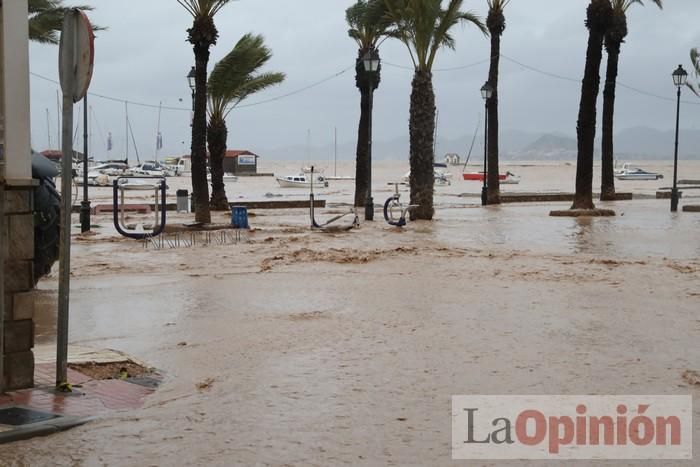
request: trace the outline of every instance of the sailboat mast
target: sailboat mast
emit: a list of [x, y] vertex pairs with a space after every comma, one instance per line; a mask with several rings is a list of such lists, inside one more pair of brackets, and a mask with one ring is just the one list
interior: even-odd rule
[[334, 130], [334, 176], [338, 177], [337, 176], [337, 127], [335, 127]]
[[126, 146], [125, 161], [128, 166], [129, 156], [129, 129], [128, 106], [128, 102], [124, 101], [125, 107], [125, 140]]
[[156, 141], [155, 160], [158, 161], [159, 152], [161, 143], [160, 129], [161, 123], [162, 101], [160, 101], [159, 104], [158, 115], [157, 124]]
[[51, 139], [50, 122], [50, 117], [49, 110], [50, 109], [46, 108], [46, 115], [47, 129], [48, 145], [48, 149], [52, 149], [53, 148]]
[[309, 129], [307, 129], [307, 133], [306, 150], [307, 161], [310, 162], [310, 158], [311, 138], [311, 130]]
[[62, 146], [61, 138], [62, 134], [61, 129], [61, 115], [62, 115], [61, 111], [59, 91], [57, 89], [56, 94], [57, 116], [57, 147], [59, 150]]

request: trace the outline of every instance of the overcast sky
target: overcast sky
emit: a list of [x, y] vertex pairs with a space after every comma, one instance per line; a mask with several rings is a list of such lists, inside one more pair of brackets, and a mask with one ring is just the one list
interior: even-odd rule
[[[240, 0], [231, 2], [215, 18], [221, 36], [212, 50], [210, 69], [246, 32], [262, 33], [274, 54], [267, 70], [287, 73], [286, 83], [248, 99], [250, 104], [296, 91], [346, 70], [343, 74], [303, 92], [265, 104], [238, 109], [229, 116], [229, 147], [256, 150], [306, 144], [309, 129], [313, 146], [331, 143], [335, 126], [341, 143], [354, 140], [359, 116], [359, 94], [354, 84], [355, 43], [349, 39], [343, 13], [353, 0]], [[191, 47], [186, 41], [186, 31], [192, 20], [176, 0], [82, 0], [96, 8], [89, 16], [93, 22], [109, 29], [98, 34], [91, 92], [157, 107], [129, 106], [129, 115], [141, 159], [154, 155], [159, 104], [186, 110], [162, 110], [161, 129], [165, 145], [161, 155], [189, 153], [190, 138], [189, 116], [190, 92], [185, 77], [194, 61]], [[587, 0], [513, 0], [506, 10], [507, 26], [502, 42], [500, 102], [502, 128], [574, 134], [587, 39], [584, 23]], [[689, 48], [700, 45], [700, 0], [666, 0], [663, 12], [648, 2], [646, 7], [633, 6], [628, 14], [630, 32], [621, 56], [619, 82], [658, 95], [674, 98], [675, 92], [670, 74], [680, 62], [689, 70]], [[439, 113], [439, 131], [442, 138], [455, 138], [473, 132], [483, 106], [479, 91], [487, 76], [487, 62], [472, 67], [434, 72], [434, 83]], [[384, 63], [381, 85], [375, 95], [375, 139], [386, 140], [408, 136], [408, 110], [412, 71], [391, 65], [411, 65], [407, 50], [399, 42], [386, 41], [380, 50]], [[618, 129], [636, 126], [651, 126], [666, 130], [674, 125], [675, 103], [619, 88], [616, 121]], [[49, 132], [54, 148], [57, 144], [57, 85], [32, 76], [32, 145], [40, 150], [48, 147]], [[114, 158], [125, 152], [125, 104], [92, 96], [94, 156], [104, 159], [108, 131], [113, 133]], [[440, 51], [435, 70], [454, 68], [485, 61], [489, 55], [489, 40], [471, 25], [456, 27], [457, 49]], [[56, 80], [58, 47], [32, 44], [30, 50], [31, 72]], [[683, 127], [700, 129], [700, 105], [684, 106]], [[465, 8], [486, 17], [486, 0], [464, 0]], [[536, 73], [505, 58], [574, 80], [568, 81]], [[700, 104], [700, 100], [686, 92], [686, 99]], [[134, 158], [133, 144], [129, 154]]]

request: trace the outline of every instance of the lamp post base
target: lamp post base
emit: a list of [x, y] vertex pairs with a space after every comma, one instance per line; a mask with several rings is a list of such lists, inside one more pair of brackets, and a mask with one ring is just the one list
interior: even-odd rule
[[373, 221], [374, 215], [374, 204], [373, 199], [372, 197], [368, 197], [365, 206], [365, 220], [369, 221]]
[[91, 221], [90, 217], [91, 213], [90, 205], [90, 201], [81, 201], [80, 216], [81, 232], [86, 232], [91, 230]]
[[483, 206], [487, 205], [487, 199], [488, 201], [487, 192], [487, 186], [483, 186], [482, 188], [481, 197], [481, 201]]
[[671, 212], [677, 212], [678, 208], [679, 200], [679, 196], [678, 189], [674, 187], [671, 191]]

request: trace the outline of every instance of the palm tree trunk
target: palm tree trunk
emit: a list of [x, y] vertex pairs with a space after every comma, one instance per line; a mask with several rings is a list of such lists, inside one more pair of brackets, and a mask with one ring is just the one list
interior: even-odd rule
[[432, 73], [427, 71], [416, 71], [412, 84], [412, 92], [410, 102], [410, 120], [409, 124], [410, 136], [410, 166], [411, 170], [410, 179], [410, 203], [419, 206], [411, 211], [411, 220], [432, 220], [434, 213], [433, 201], [434, 183], [434, 155], [433, 150], [435, 119], [435, 97], [432, 82]]
[[488, 168], [487, 191], [487, 204], [500, 204], [499, 157], [499, 133], [498, 100], [498, 87], [500, 52], [500, 34], [496, 31], [492, 31], [490, 35], [491, 37], [491, 54], [489, 76], [489, 82], [493, 90], [493, 94], [488, 104]]
[[[576, 189], [572, 209], [594, 209], [592, 190], [594, 151], [594, 144], [596, 129], [596, 107], [600, 84], [600, 67], [602, 60], [602, 52], [604, 37], [604, 28], [589, 25], [589, 35], [586, 59], [586, 63], [582, 87], [577, 129], [578, 143], [578, 150], [576, 180]], [[605, 2], [593, 0], [589, 8], [589, 23], [592, 15], [601, 9], [600, 4]]]
[[[360, 118], [358, 129], [358, 136], [356, 154], [356, 168], [354, 205], [361, 208], [365, 205], [368, 183], [368, 148], [370, 100], [370, 90], [368, 86], [360, 84], [362, 78], [358, 76], [356, 79], [361, 93]], [[361, 60], [358, 59], [359, 67], [362, 67]]]
[[206, 145], [207, 81], [207, 68], [209, 57], [209, 46], [200, 42], [194, 45], [195, 65], [195, 79], [196, 85], [195, 92], [192, 137], [192, 147], [191, 164], [193, 197], [195, 206], [195, 222], [210, 223], [211, 219], [209, 204], [209, 196], [207, 180], [206, 155]]
[[224, 172], [223, 167], [223, 163], [226, 151], [227, 131], [226, 122], [222, 119], [211, 119], [207, 131], [207, 139], [209, 151], [212, 193], [211, 197], [210, 206], [212, 210], [223, 211], [227, 211], [230, 209], [225, 190], [225, 185], [223, 179]]
[[619, 57], [621, 44], [617, 43], [608, 43], [607, 49], [608, 55], [605, 88], [604, 86], [602, 141], [602, 168], [601, 201], [616, 200], [614, 172], [614, 119], [616, 84], [618, 69]]

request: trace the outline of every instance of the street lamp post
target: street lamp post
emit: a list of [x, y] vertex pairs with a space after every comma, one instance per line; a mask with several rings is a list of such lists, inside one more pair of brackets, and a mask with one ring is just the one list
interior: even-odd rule
[[[196, 69], [193, 65], [187, 76], [188, 85], [191, 90], [191, 113], [190, 126], [193, 127], [195, 103], [196, 79]], [[194, 201], [196, 200], [194, 190], [193, 191], [190, 200], [190, 211], [195, 213], [195, 206]], [[192, 161], [193, 157], [193, 148], [191, 144], [190, 155]]]
[[91, 213], [87, 182], [88, 178], [89, 139], [88, 128], [88, 98], [86, 93], [83, 102], [84, 117], [83, 126], [83, 143], [84, 147], [83, 156], [83, 199], [81, 203], [80, 216], [81, 232], [84, 233], [91, 230]]
[[676, 212], [678, 208], [679, 196], [677, 186], [677, 172], [678, 158], [679, 136], [679, 126], [680, 106], [681, 88], [686, 85], [688, 74], [680, 64], [679, 67], [672, 73], [673, 81], [677, 88], [677, 103], [676, 124], [675, 139], [674, 162], [673, 185], [671, 193], [671, 211]]
[[493, 90], [490, 84], [487, 81], [481, 89], [482, 98], [485, 100], [485, 127], [484, 150], [484, 158], [483, 181], [481, 197], [482, 205], [487, 205], [487, 177], [488, 145], [488, 123], [489, 101], [493, 94]]
[[368, 151], [367, 180], [367, 190], [365, 204], [365, 220], [372, 221], [374, 216], [374, 205], [372, 195], [372, 151], [373, 101], [373, 96], [375, 84], [375, 79], [380, 66], [380, 58], [377, 51], [373, 48], [365, 54], [362, 59], [368, 86], [369, 86], [369, 112], [368, 135], [367, 147]]
[[193, 117], [195, 101], [196, 79], [196, 71], [194, 66], [192, 66], [190, 71], [187, 76], [188, 84], [191, 90], [191, 95], [192, 101], [191, 110], [192, 108], [190, 126], [193, 127]]

